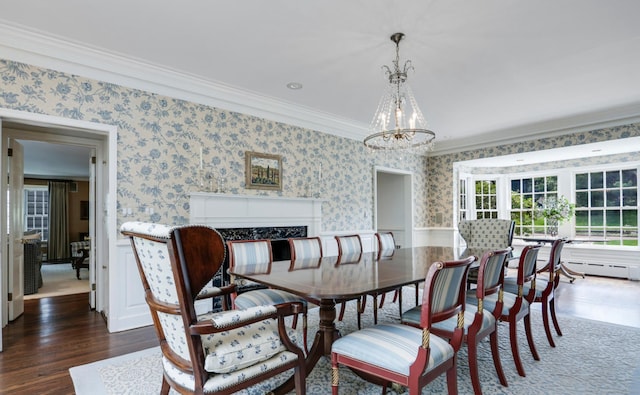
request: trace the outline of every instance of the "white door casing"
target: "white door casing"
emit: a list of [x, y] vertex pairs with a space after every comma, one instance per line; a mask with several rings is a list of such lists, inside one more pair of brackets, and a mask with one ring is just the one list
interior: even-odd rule
[[24, 226], [23, 227], [24, 209], [23, 187], [24, 181], [23, 169], [24, 165], [23, 149], [22, 145], [13, 139], [8, 139], [8, 145], [11, 155], [7, 154], [7, 165], [8, 175], [7, 194], [9, 201], [9, 224], [7, 245], [9, 250], [3, 255], [3, 259], [7, 259], [8, 275], [9, 280], [7, 285], [8, 299], [8, 320], [13, 321], [23, 314], [24, 310], [24, 265], [23, 246], [22, 242]]

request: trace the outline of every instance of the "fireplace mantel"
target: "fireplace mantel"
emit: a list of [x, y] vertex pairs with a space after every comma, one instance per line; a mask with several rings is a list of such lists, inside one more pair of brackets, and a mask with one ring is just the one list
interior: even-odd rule
[[325, 199], [266, 196], [239, 195], [198, 192], [190, 193], [190, 224], [203, 224], [218, 228], [236, 228], [290, 226], [307, 226], [308, 236], [318, 236], [321, 230], [322, 204]]

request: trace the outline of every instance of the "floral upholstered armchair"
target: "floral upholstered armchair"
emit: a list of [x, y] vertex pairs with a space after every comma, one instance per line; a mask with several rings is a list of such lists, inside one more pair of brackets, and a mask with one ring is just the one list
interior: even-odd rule
[[231, 394], [266, 380], [280, 373], [293, 370], [297, 395], [305, 395], [305, 376], [304, 353], [294, 342], [301, 342], [298, 333], [285, 327], [285, 318], [299, 314], [303, 306], [300, 302], [232, 310], [197, 313], [194, 302], [213, 297], [226, 298], [236, 286], [211, 287], [211, 280], [220, 268], [225, 258], [224, 240], [215, 229], [201, 225], [173, 226], [140, 222], [127, 222], [122, 225], [121, 232], [130, 240], [162, 352], [163, 377], [161, 393], [168, 394], [171, 387], [179, 393], [221, 395]]

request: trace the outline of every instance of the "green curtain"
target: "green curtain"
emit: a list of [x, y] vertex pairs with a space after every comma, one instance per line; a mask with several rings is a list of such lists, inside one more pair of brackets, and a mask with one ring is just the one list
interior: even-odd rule
[[68, 231], [68, 222], [69, 214], [68, 201], [69, 183], [66, 181], [49, 181], [48, 185], [49, 197], [49, 227], [48, 250], [48, 259], [61, 259], [70, 257]]

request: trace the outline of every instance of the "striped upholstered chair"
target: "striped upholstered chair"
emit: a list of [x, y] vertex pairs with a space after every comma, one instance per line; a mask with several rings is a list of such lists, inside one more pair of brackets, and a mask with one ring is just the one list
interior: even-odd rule
[[[530, 322], [530, 305], [535, 298], [536, 264], [538, 253], [542, 245], [528, 245], [521, 251], [515, 282], [516, 286], [515, 293], [508, 292], [507, 277], [503, 281], [505, 292], [485, 296], [484, 300], [480, 300], [470, 293], [466, 303], [478, 306], [482, 304], [485, 310], [494, 311], [494, 316], [501, 321], [509, 323], [509, 334], [513, 359], [520, 377], [526, 376], [519, 352], [517, 334], [517, 325], [520, 320], [524, 321], [525, 332], [530, 350], [535, 361], [539, 358], [533, 339]], [[502, 304], [502, 309], [496, 308], [496, 304]]]
[[[359, 264], [362, 256], [363, 250], [362, 242], [360, 236], [356, 234], [352, 235], [347, 235], [335, 236], [338, 248], [338, 259], [337, 264]], [[356, 299], [357, 301], [357, 322], [358, 328], [361, 328], [361, 315], [365, 309], [366, 296], [363, 296]], [[341, 306], [338, 316], [339, 321], [343, 320], [346, 309], [346, 304], [347, 300], [340, 300]]]
[[[392, 232], [377, 232], [376, 236], [378, 247], [378, 252], [377, 257], [379, 261], [393, 256], [396, 248], [395, 239]], [[402, 288], [394, 290], [394, 294], [392, 302], [394, 303], [398, 302], [399, 316], [402, 316]], [[415, 283], [415, 305], [417, 306], [419, 302], [419, 283]], [[385, 301], [386, 293], [381, 294], [379, 307], [382, 308]]]
[[[236, 285], [237, 291], [231, 294], [232, 307], [236, 309], [246, 309], [251, 307], [260, 306], [276, 305], [282, 303], [299, 302], [303, 304], [303, 309], [301, 313], [303, 317], [303, 328], [304, 344], [306, 344], [307, 336], [307, 302], [303, 298], [285, 291], [261, 287], [260, 285], [244, 279], [231, 276], [231, 283]], [[229, 253], [229, 268], [237, 273], [249, 273], [254, 274], [270, 272], [273, 259], [272, 255], [271, 242], [265, 239], [259, 240], [244, 240], [226, 241]], [[297, 328], [297, 315], [293, 321], [293, 328]]]
[[[478, 270], [479, 276], [479, 286], [473, 290], [468, 291], [468, 298], [474, 296], [479, 302], [475, 304], [467, 303], [464, 318], [464, 333], [463, 342], [467, 344], [468, 352], [468, 363], [474, 394], [478, 395], [482, 394], [479, 378], [477, 355], [478, 344], [489, 335], [495, 369], [502, 385], [507, 386], [507, 381], [503, 371], [499, 355], [497, 325], [498, 321], [495, 317], [500, 315], [502, 310], [502, 304], [499, 298], [497, 303], [493, 303], [493, 310], [484, 309], [482, 302], [487, 295], [498, 295], [502, 292], [505, 264], [510, 248], [501, 250], [485, 252], [481, 258]], [[421, 317], [421, 305], [409, 310], [402, 315], [401, 322], [413, 326], [420, 327]], [[432, 333], [450, 340], [455, 333], [451, 330], [452, 322], [444, 321], [432, 325]], [[451, 317], [451, 321], [457, 317]]]
[[321, 239], [318, 237], [301, 237], [299, 238], [289, 238], [288, 241], [290, 248], [291, 261], [290, 270], [294, 270], [312, 268], [316, 268], [320, 265], [323, 254]]
[[[421, 314], [420, 328], [399, 324], [380, 324], [350, 333], [334, 341], [332, 345], [332, 393], [338, 395], [339, 379], [339, 365], [346, 366], [367, 376], [374, 376], [376, 382], [395, 383], [408, 387], [410, 394], [420, 394], [423, 387], [446, 371], [448, 390], [449, 394], [457, 394], [456, 354], [461, 344], [463, 328], [466, 290], [466, 281], [468, 270], [475, 257], [470, 257], [464, 260], [445, 262], [436, 262], [431, 265], [425, 280]], [[447, 320], [452, 317], [456, 317], [454, 327], [450, 328], [456, 334], [451, 342], [432, 334], [432, 324]]]
[[179, 393], [220, 395], [234, 393], [294, 368], [296, 394], [306, 394], [304, 352], [293, 343], [300, 334], [285, 327], [285, 317], [297, 315], [302, 307], [301, 303], [254, 307], [244, 310], [229, 310], [218, 312], [197, 312], [196, 300], [206, 297], [225, 297], [235, 286], [212, 287], [211, 280], [221, 267], [225, 257], [224, 242], [218, 232], [212, 228], [198, 225], [174, 227], [151, 223], [127, 222], [121, 226], [122, 235], [129, 236], [141, 278], [146, 300], [152, 316], [158, 339], [161, 345], [163, 374], [161, 393], [168, 394], [171, 388]]

